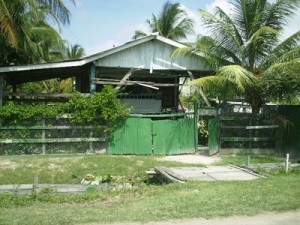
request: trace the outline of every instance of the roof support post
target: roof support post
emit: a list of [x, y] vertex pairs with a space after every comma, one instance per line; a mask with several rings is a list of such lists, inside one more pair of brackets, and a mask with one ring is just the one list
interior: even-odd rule
[[4, 84], [4, 80], [3, 75], [0, 75], [0, 107], [3, 106], [3, 94]]
[[96, 77], [96, 67], [94, 63], [93, 63], [91, 67], [90, 74], [90, 93], [93, 94], [96, 92], [96, 83], [95, 85], [94, 80]]

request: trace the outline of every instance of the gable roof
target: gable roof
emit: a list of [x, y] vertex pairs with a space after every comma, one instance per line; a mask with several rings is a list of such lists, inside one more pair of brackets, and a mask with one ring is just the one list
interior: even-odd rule
[[[0, 67], [0, 75], [4, 74], [7, 81], [15, 84], [49, 79], [56, 78], [62, 78], [78, 76], [85, 72], [88, 72], [90, 66], [93, 62], [96, 66], [101, 67], [118, 68], [123, 67], [118, 64], [113, 63], [107, 64], [106, 59], [110, 58], [114, 58], [122, 53], [123, 55], [119, 60], [120, 62], [124, 61], [124, 51], [126, 55], [130, 50], [141, 46], [145, 46], [146, 43], [155, 42], [163, 44], [163, 48], [168, 48], [167, 56], [164, 57], [170, 57], [170, 49], [182, 48], [187, 46], [182, 44], [158, 35], [153, 34], [148, 36], [138, 39], [130, 41], [120, 46], [112, 48], [108, 50], [76, 60], [63, 61], [59, 62], [47, 63], [31, 65], [22, 66], [18, 66]], [[183, 67], [177, 67], [182, 70], [189, 70], [190, 68]], [[128, 68], [134, 68], [134, 65], [124, 65]], [[149, 59], [150, 58], [155, 56], [148, 55]], [[166, 67], [165, 69], [170, 69], [172, 68]], [[110, 61], [116, 61], [115, 59]], [[188, 64], [186, 60], [185, 64]], [[146, 69], [152, 69], [151, 67]], [[190, 69], [193, 70], [195, 67]], [[142, 57], [138, 57], [138, 59]], [[200, 69], [204, 67], [202, 66]]]

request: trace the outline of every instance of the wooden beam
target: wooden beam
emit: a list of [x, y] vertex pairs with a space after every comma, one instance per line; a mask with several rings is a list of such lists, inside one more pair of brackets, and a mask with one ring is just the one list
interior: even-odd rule
[[[199, 87], [199, 92], [201, 96], [205, 102], [208, 107], [211, 107], [211, 105], [203, 91], [202, 87]], [[192, 80], [195, 80], [195, 78], [192, 73], [191, 71], [187, 71], [187, 72], [189, 76]]]
[[59, 130], [76, 129], [91, 129], [94, 127], [90, 126], [0, 126], [0, 130]]
[[3, 95], [4, 83], [4, 79], [2, 74], [0, 77], [0, 108], [3, 104]]
[[[75, 94], [71, 93], [54, 94], [50, 93], [9, 93], [5, 92], [4, 91], [3, 96], [8, 97], [27, 97], [44, 98], [69, 98], [73, 96]], [[88, 97], [91, 95], [87, 93], [83, 93], [80, 95], [87, 97]]]
[[158, 90], [160, 89], [151, 85], [141, 83], [137, 83], [138, 85], [146, 87], [157, 90]]
[[[170, 87], [179, 86], [179, 84], [163, 83], [143, 82], [145, 81], [128, 81], [130, 80], [123, 82], [123, 85], [129, 86], [136, 85], [140, 85], [141, 83], [147, 85], [149, 85], [157, 87]], [[104, 81], [97, 79], [93, 82], [96, 84], [103, 84], [118, 85], [119, 83], [120, 82], [114, 81]]]
[[107, 139], [103, 138], [56, 138], [54, 139], [0, 139], [0, 143], [3, 144], [13, 144], [11, 143], [18, 144], [22, 144], [39, 143], [59, 143], [78, 142], [93, 142], [104, 141]]
[[116, 88], [114, 89], [118, 89], [117, 90], [121, 88], [130, 77], [135, 71], [140, 70], [142, 69], [139, 68], [131, 68], [133, 69], [129, 69], [131, 70], [126, 74], [125, 75], [120, 81]]

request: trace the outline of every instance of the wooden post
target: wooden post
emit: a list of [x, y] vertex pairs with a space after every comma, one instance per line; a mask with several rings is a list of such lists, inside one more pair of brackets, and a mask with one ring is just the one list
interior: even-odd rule
[[3, 106], [3, 95], [4, 83], [4, 79], [2, 74], [0, 77], [0, 107]]
[[197, 151], [198, 141], [198, 124], [197, 126], [198, 120], [198, 104], [195, 100], [194, 102], [194, 142], [195, 152]]
[[[42, 155], [45, 155], [46, 153], [46, 143], [44, 142], [46, 137], [45, 131], [46, 133], [45, 129], [42, 129], [42, 141], [43, 139], [42, 148]], [[42, 125], [44, 128], [45, 124], [45, 118], [42, 118]]]
[[95, 85], [94, 80], [96, 77], [96, 66], [93, 64], [92, 63], [90, 74], [90, 93], [93, 94], [96, 92], [96, 83]]
[[[91, 152], [92, 154], [93, 150], [93, 142], [89, 142], [89, 149]], [[91, 128], [89, 136], [90, 136], [91, 139], [93, 136], [93, 128]], [[88, 153], [88, 150], [85, 152]]]
[[250, 155], [248, 155], [247, 158], [247, 163], [246, 164], [248, 168], [250, 166], [251, 158], [250, 160]]
[[286, 158], [285, 167], [285, 172], [287, 173], [289, 170], [289, 154], [286, 154]]

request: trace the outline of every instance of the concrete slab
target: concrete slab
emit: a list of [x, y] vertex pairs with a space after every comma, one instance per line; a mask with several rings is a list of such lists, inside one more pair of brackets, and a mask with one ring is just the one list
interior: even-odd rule
[[166, 173], [179, 180], [184, 181], [207, 181], [224, 180], [228, 181], [229, 180], [251, 180], [256, 179], [262, 177], [258, 175], [256, 175], [250, 171], [248, 171], [244, 169], [240, 169], [236, 167], [230, 166], [207, 166], [205, 167], [175, 167], [171, 168], [161, 167], [165, 173]]

